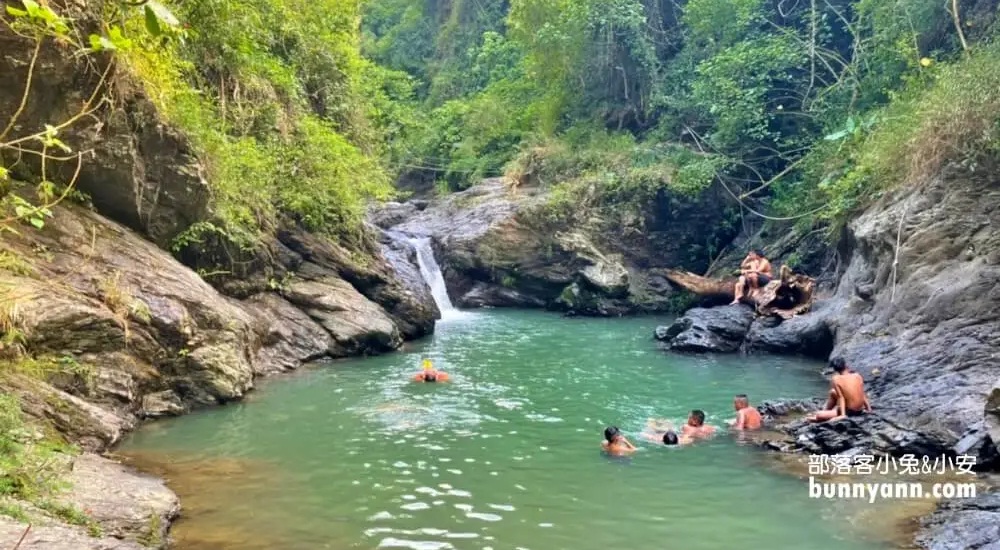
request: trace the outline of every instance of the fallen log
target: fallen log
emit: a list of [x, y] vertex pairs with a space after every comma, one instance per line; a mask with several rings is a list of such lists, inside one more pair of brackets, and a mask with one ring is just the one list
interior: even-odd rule
[[[808, 311], [814, 301], [815, 282], [813, 278], [800, 274], [795, 274], [786, 266], [782, 266], [780, 273], [780, 277], [771, 281], [762, 288], [753, 289], [741, 301], [755, 305], [758, 314], [768, 316], [774, 315], [786, 319]], [[736, 278], [726, 279], [714, 279], [681, 270], [666, 270], [665, 276], [673, 284], [697, 295], [705, 297], [732, 300], [735, 295]]]

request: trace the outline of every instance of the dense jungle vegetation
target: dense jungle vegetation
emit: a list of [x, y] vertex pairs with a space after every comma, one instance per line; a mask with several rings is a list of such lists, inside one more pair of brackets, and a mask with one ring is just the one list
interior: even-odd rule
[[875, 0], [431, 0], [372, 0], [364, 7], [364, 53], [382, 66], [408, 73], [417, 115], [402, 124], [402, 143], [391, 150], [394, 166], [410, 177], [430, 175], [455, 190], [489, 174], [529, 175], [546, 183], [597, 188], [605, 200], [640, 200], [663, 188], [691, 194], [718, 183], [750, 207], [776, 217], [801, 219], [803, 224], [839, 221], [894, 183], [929, 177], [947, 160], [971, 160], [978, 152], [996, 147], [1000, 92], [1000, 59], [992, 42], [997, 3]]
[[[84, 15], [55, 2], [9, 1], [3, 22], [25, 41], [52, 41], [95, 57], [108, 52], [142, 84], [165, 118], [188, 133], [207, 166], [216, 215], [177, 237], [180, 246], [209, 231], [247, 245], [287, 214], [311, 229], [346, 236], [357, 230], [366, 200], [392, 196], [394, 180], [406, 187], [437, 182], [439, 191], [462, 189], [482, 177], [502, 175], [555, 187], [554, 203], [587, 191], [592, 201], [637, 205], [665, 189], [692, 195], [718, 184], [747, 208], [778, 218], [837, 224], [888, 186], [932, 176], [944, 161], [975, 162], [980, 152], [996, 151], [1000, 98], [1000, 53], [994, 44], [996, 0], [485, 0], [190, 0], [88, 3]], [[7, 178], [24, 147], [38, 141], [38, 152], [73, 147], [33, 127], [18, 133], [13, 119], [0, 138], [1, 178]], [[6, 209], [39, 223], [59, 184], [38, 175], [39, 205], [5, 194]]]

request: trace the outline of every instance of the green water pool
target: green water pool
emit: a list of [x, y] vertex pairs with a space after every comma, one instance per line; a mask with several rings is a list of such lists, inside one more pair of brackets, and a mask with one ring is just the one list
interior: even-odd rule
[[[821, 365], [801, 359], [766, 356], [680, 356], [659, 351], [650, 336], [659, 319], [567, 319], [541, 312], [487, 311], [471, 313], [439, 325], [436, 335], [392, 355], [331, 363], [267, 381], [244, 403], [148, 425], [126, 441], [121, 451], [164, 466], [168, 479], [183, 498], [185, 517], [174, 529], [178, 549], [238, 548], [572, 549], [699, 549], [746, 548], [837, 550], [886, 548], [886, 544], [863, 529], [849, 527], [858, 504], [810, 500], [805, 482], [767, 467], [774, 458], [726, 434], [687, 448], [658, 447], [636, 440], [648, 417], [661, 417], [682, 423], [692, 407], [706, 410], [709, 423], [721, 426], [732, 417], [732, 395], [747, 392], [752, 400], [821, 394]], [[620, 426], [642, 449], [629, 459], [609, 458], [600, 453], [601, 430], [610, 423]], [[412, 384], [409, 379], [425, 356], [453, 377], [449, 384]]]

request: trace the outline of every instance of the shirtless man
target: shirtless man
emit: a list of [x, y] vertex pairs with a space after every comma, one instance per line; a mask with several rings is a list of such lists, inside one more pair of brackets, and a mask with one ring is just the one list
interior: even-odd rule
[[741, 299], [752, 291], [752, 289], [761, 288], [770, 282], [772, 277], [772, 270], [770, 262], [765, 258], [761, 250], [751, 250], [740, 265], [741, 275], [734, 288], [734, 300], [730, 303], [733, 305], [740, 303]]
[[435, 370], [430, 360], [425, 359], [422, 366], [424, 370], [412, 376], [413, 382], [426, 382], [430, 383], [439, 382], [445, 382], [449, 380], [449, 374]]
[[761, 415], [755, 407], [750, 406], [747, 395], [741, 394], [734, 397], [734, 406], [737, 416], [731, 426], [736, 430], [756, 430], [760, 428], [762, 423]]
[[872, 409], [864, 389], [864, 382], [861, 375], [848, 369], [844, 358], [836, 357], [829, 362], [835, 373], [831, 380], [831, 387], [825, 409], [807, 417], [807, 421], [820, 422], [858, 416], [871, 412]]
[[693, 438], [708, 437], [714, 435], [716, 427], [704, 424], [705, 418], [705, 413], [700, 410], [693, 410], [690, 414], [687, 422], [682, 428], [682, 434]]
[[620, 455], [632, 453], [636, 450], [636, 447], [622, 435], [619, 429], [615, 426], [609, 426], [604, 431], [605, 440], [601, 444], [603, 450], [608, 453], [614, 455]]
[[672, 422], [666, 420], [648, 419], [646, 428], [641, 435], [642, 438], [653, 443], [662, 444], [670, 446], [687, 444], [691, 442], [690, 436], [683, 434], [678, 434], [675, 429]]

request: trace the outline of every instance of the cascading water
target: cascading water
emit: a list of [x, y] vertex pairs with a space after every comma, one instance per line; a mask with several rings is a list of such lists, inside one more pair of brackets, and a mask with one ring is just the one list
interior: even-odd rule
[[453, 305], [448, 295], [442, 273], [436, 261], [431, 244], [431, 239], [427, 237], [411, 238], [410, 242], [416, 250], [418, 263], [421, 274], [431, 289], [432, 296], [440, 312], [443, 320], [458, 316], [459, 312]]

